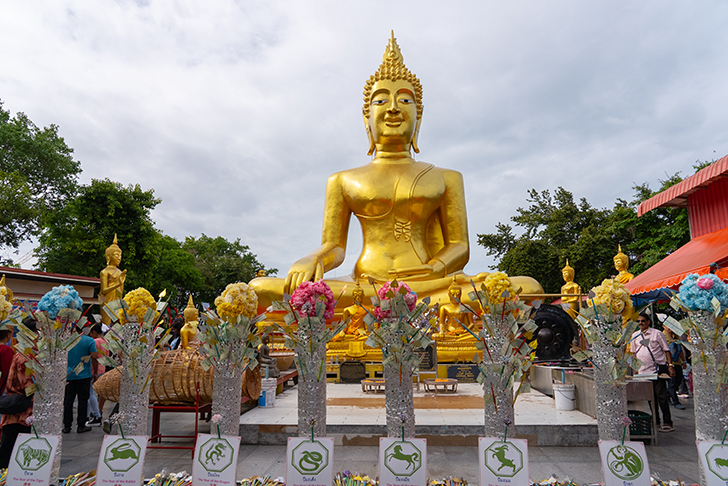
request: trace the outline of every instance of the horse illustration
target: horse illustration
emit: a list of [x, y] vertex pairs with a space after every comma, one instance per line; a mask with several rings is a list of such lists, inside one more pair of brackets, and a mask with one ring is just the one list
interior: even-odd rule
[[217, 443], [215, 446], [210, 448], [206, 454], [205, 458], [205, 462], [210, 464], [215, 465], [217, 461], [221, 459], [227, 447], [222, 443]]
[[513, 473], [514, 471], [515, 473], [516, 467], [512, 460], [506, 458], [506, 453], [508, 449], [508, 445], [503, 445], [498, 447], [491, 450], [493, 457], [499, 461], [500, 465], [497, 471], [499, 471], [504, 467], [510, 467]]
[[110, 450], [111, 456], [109, 459], [111, 461], [119, 459], [138, 459], [138, 456], [132, 448], [130, 443], [124, 443]]
[[394, 452], [388, 455], [387, 458], [388, 461], [393, 458], [398, 460], [407, 462], [406, 470], [410, 469], [411, 466], [414, 470], [418, 457], [418, 453], [414, 452], [409, 455], [402, 453], [402, 446], [396, 445], [394, 448]]

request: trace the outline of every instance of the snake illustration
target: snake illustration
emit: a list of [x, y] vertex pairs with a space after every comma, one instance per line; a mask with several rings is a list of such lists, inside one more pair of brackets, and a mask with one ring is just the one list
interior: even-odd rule
[[[305, 471], [309, 472], [314, 471], [319, 467], [323, 457], [321, 453], [313, 451], [303, 451], [301, 454], [302, 456], [299, 462], [299, 467]], [[314, 467], [307, 467], [303, 464], [306, 463], [311, 465]]]

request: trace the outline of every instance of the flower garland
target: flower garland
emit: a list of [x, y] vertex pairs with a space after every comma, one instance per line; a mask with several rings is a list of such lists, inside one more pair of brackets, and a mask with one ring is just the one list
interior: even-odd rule
[[146, 315], [149, 309], [156, 309], [155, 300], [149, 291], [141, 287], [127, 293], [123, 299], [127, 306], [117, 311], [120, 323], [124, 326], [131, 316], [135, 316], [138, 323], [144, 320], [150, 321], [155, 319], [149, 319]]
[[681, 283], [677, 296], [680, 302], [688, 309], [692, 311], [706, 311], [711, 312], [714, 308], [713, 299], [716, 299], [720, 305], [724, 308], [728, 307], [728, 286], [720, 280], [720, 278], [713, 274], [709, 274], [700, 276], [694, 273], [687, 276]]
[[61, 309], [81, 309], [83, 305], [83, 301], [79, 296], [77, 291], [70, 285], [62, 285], [52, 288], [52, 290], [43, 295], [38, 305], [38, 310], [47, 312], [49, 318], [54, 319], [57, 317]]
[[321, 302], [324, 306], [323, 318], [326, 320], [333, 318], [336, 302], [332, 290], [322, 279], [316, 282], [303, 282], [293, 293], [290, 300], [291, 307], [308, 316], [313, 317], [317, 315], [317, 305]]
[[615, 314], [619, 314], [628, 320], [633, 315], [633, 306], [629, 290], [619, 281], [612, 279], [604, 279], [600, 285], [593, 288], [594, 296], [587, 301], [587, 305], [602, 304], [610, 306], [610, 313]]
[[518, 293], [518, 289], [514, 286], [506, 273], [497, 271], [489, 274], [484, 280], [482, 284], [487, 291], [488, 295], [487, 302], [494, 304], [503, 304], [510, 296], [514, 296]]
[[230, 322], [237, 322], [239, 316], [244, 316], [250, 319], [254, 317], [257, 309], [257, 296], [253, 290], [246, 283], [240, 282], [228, 284], [222, 294], [215, 299], [215, 303], [217, 312], [221, 319]]
[[402, 295], [408, 310], [411, 311], [416, 307], [417, 296], [405, 282], [397, 282], [396, 280], [391, 282], [385, 282], [377, 291], [380, 306], [375, 307], [374, 311], [377, 319], [382, 319], [389, 318], [391, 314], [390, 305], [390, 301], [397, 295]]
[[12, 311], [12, 306], [13, 294], [11, 290], [5, 285], [5, 278], [4, 274], [0, 280], [0, 322], [6, 320]]

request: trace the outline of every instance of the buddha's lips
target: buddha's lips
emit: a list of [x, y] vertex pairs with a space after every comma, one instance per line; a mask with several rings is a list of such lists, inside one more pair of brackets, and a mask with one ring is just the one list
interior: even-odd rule
[[404, 120], [400, 117], [395, 117], [397, 118], [385, 118], [384, 120], [386, 125], [394, 127], [398, 126], [402, 124]]

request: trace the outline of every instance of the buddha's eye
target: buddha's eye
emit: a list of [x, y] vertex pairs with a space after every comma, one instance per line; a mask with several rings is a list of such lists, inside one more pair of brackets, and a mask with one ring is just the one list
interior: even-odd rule
[[400, 103], [404, 103], [406, 104], [413, 103], [413, 100], [408, 98], [403, 98], [399, 100]]
[[387, 103], [388, 100], [384, 99], [374, 99], [376, 100], [372, 100], [371, 104], [374, 105], [382, 105], [386, 103]]

